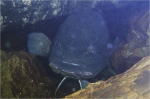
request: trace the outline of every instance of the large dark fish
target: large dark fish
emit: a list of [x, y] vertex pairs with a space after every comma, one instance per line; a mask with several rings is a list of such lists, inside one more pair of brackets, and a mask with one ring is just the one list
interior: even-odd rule
[[[50, 67], [57, 73], [61, 74], [65, 77], [64, 78], [56, 90], [57, 92], [57, 90], [63, 81], [67, 78], [73, 78], [78, 79], [80, 84], [81, 88], [87, 86], [85, 80], [85, 79], [90, 78], [92, 78], [98, 74], [106, 65], [109, 59], [109, 57], [112, 52], [108, 47], [109, 43], [109, 38], [107, 26], [101, 14], [101, 13], [88, 9], [82, 9], [84, 10], [77, 11], [72, 14], [69, 16], [67, 18], [60, 27], [52, 44], [49, 57]], [[47, 56], [40, 53], [44, 53], [44, 48], [38, 47], [37, 44], [35, 46], [32, 39], [37, 37], [35, 36], [36, 37], [31, 36], [34, 35], [31, 33], [28, 38], [29, 51], [33, 53], [34, 54], [30, 49], [38, 50], [42, 50], [38, 52], [43, 56]], [[41, 39], [37, 41], [33, 41], [36, 43], [45, 42], [45, 39]], [[111, 49], [113, 50], [117, 44], [118, 42], [118, 37], [115, 41], [114, 45], [116, 45]], [[43, 44], [50, 45], [50, 43], [46, 42], [48, 43], [41, 43]], [[50, 50], [45, 49], [46, 52]], [[33, 48], [38, 48], [36, 49]]]

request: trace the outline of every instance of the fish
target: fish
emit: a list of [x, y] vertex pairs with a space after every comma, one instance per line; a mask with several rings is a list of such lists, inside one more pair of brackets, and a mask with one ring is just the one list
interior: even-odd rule
[[49, 53], [50, 51], [51, 41], [45, 34], [41, 33], [33, 32], [34, 33], [30, 33], [28, 36], [27, 42], [27, 46], [29, 53], [39, 56], [46, 58], [48, 58]]
[[[34, 34], [29, 34], [28, 38], [29, 52], [32, 52], [33, 55], [35, 51], [37, 53], [36, 54], [41, 56], [45, 56], [49, 55], [49, 65], [55, 73], [57, 73], [63, 75], [64, 77], [63, 79], [58, 86], [55, 92], [55, 95], [58, 89], [64, 81], [68, 78], [78, 79], [81, 89], [85, 88], [88, 84], [89, 83], [87, 79], [92, 78], [102, 71], [108, 62], [111, 54], [116, 47], [119, 41], [118, 37], [114, 40], [113, 47], [107, 47], [110, 46], [109, 39], [109, 33], [107, 25], [101, 13], [92, 9], [80, 9], [69, 15], [61, 25], [58, 30], [54, 39], [52, 42], [52, 44], [44, 39], [40, 39], [43, 38], [49, 38], [44, 35], [45, 34], [40, 34], [41, 36], [30, 36]], [[44, 42], [45, 45], [41, 47], [41, 45], [35, 43], [42, 43], [40, 42]], [[51, 45], [51, 48], [49, 47], [51, 49], [43, 48], [48, 46]], [[46, 51], [47, 55], [44, 55]], [[37, 35], [39, 35], [39, 34], [38, 32]], [[34, 39], [36, 38], [37, 40]]]

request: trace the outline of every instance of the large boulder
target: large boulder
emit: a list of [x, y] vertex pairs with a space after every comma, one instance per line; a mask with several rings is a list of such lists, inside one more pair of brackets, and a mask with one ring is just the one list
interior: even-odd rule
[[1, 97], [4, 98], [40, 98], [44, 97], [45, 98], [53, 97], [54, 95], [54, 91], [56, 88], [56, 84], [54, 83], [52, 78], [47, 77], [45, 71], [34, 55], [29, 54], [26, 52], [13, 52], [7, 53], [3, 51], [1, 51], [1, 84]]
[[0, 17], [0, 24], [2, 28], [0, 28], [1, 29], [6, 31], [4, 32], [9, 32], [13, 30], [17, 31], [24, 28], [26, 26], [30, 24], [35, 24], [39, 22], [44, 20], [48, 20], [56, 17], [68, 15], [72, 13], [75, 10], [82, 8], [94, 8], [101, 5], [109, 7], [112, 9], [113, 8], [125, 6], [129, 4], [131, 2], [120, 2], [121, 0], [118, 1], [114, 0], [105, 2], [97, 1], [98, 0], [91, 1], [87, 1], [69, 0], [31, 0], [1, 0], [0, 4], [2, 9]]
[[40, 21], [51, 19], [60, 16], [69, 15], [74, 9], [75, 8], [79, 8], [84, 7], [82, 8], [90, 7], [96, 2], [91, 1], [87, 2], [78, 2], [75, 0], [68, 1], [60, 0], [52, 0], [48, 1], [42, 0], [12, 0], [10, 1], [6, 0], [2, 0], [0, 3], [2, 7], [2, 13], [0, 16], [0, 25], [2, 25], [2, 30], [6, 29], [4, 30], [6, 31], [19, 30], [23, 28], [25, 28], [23, 27], [30, 24], [34, 24]]
[[66, 98], [121, 98], [125, 99], [129, 98], [134, 99], [140, 98], [145, 99], [150, 99], [150, 79], [149, 77], [150, 73], [150, 56], [144, 58], [137, 63], [131, 68], [125, 72], [121, 74], [114, 76], [110, 78], [106, 81], [99, 81], [95, 83], [90, 83], [87, 87], [87, 88], [80, 90], [72, 94], [65, 97]]
[[132, 67], [133, 63], [134, 64], [144, 57], [149, 56], [150, 46], [150, 33], [148, 28], [149, 24], [149, 9], [145, 8], [144, 9], [138, 12], [139, 11], [136, 11], [132, 14], [128, 20], [129, 20], [128, 25], [129, 23], [129, 31], [126, 40], [123, 42], [119, 43], [116, 49], [112, 55], [110, 59], [111, 59], [112, 65], [115, 69], [117, 73], [122, 73]]

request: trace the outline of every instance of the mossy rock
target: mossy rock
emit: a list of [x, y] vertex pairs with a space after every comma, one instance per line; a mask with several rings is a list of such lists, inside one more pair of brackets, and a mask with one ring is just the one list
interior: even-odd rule
[[56, 88], [56, 86], [52, 78], [48, 78], [45, 72], [45, 71], [35, 56], [30, 54], [26, 52], [13, 52], [7, 53], [3, 51], [1, 51], [1, 97], [4, 98], [43, 98], [41, 97], [46, 98], [53, 97], [54, 95], [54, 91]]

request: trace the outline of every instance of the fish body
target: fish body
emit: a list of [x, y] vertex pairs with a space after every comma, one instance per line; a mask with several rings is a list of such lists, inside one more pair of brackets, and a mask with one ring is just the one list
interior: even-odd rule
[[95, 11], [87, 9], [85, 10], [86, 9], [78, 11], [70, 15], [60, 27], [57, 34], [51, 47], [49, 61], [50, 61], [50, 65], [51, 67], [55, 72], [71, 78], [81, 79], [92, 78], [97, 74], [105, 67], [107, 62], [108, 62], [109, 56], [109, 51], [107, 45], [109, 42], [109, 38], [107, 26], [101, 14]]

